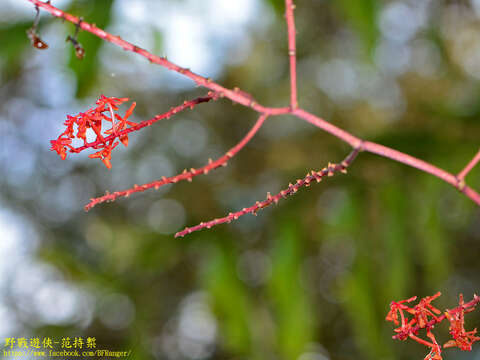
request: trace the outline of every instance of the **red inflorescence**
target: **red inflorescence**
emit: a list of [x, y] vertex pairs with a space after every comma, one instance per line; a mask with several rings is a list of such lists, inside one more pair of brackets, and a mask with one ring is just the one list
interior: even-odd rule
[[[423, 360], [442, 360], [441, 351], [442, 347], [438, 343], [432, 331], [434, 325], [441, 322], [446, 318], [450, 323], [450, 333], [453, 338], [444, 344], [443, 348], [457, 347], [463, 350], [471, 351], [473, 342], [480, 340], [480, 337], [475, 336], [477, 329], [467, 332], [464, 327], [464, 314], [474, 310], [476, 305], [480, 302], [480, 297], [475, 294], [473, 300], [465, 304], [461, 294], [459, 298], [459, 306], [451, 310], [447, 310], [441, 315], [441, 311], [431, 305], [432, 301], [439, 297], [442, 293], [438, 292], [435, 295], [422, 298], [417, 305], [412, 307], [405, 305], [416, 300], [416, 297], [396, 302], [390, 303], [390, 310], [386, 317], [386, 321], [391, 321], [399, 327], [394, 330], [397, 334], [392, 338], [402, 340], [410, 338], [430, 348], [430, 351]], [[430, 341], [417, 337], [418, 333], [420, 329], [426, 329], [426, 334]]]
[[[211, 80], [195, 73], [170, 61], [165, 57], [158, 56], [102, 29], [80, 18], [54, 7], [49, 1], [35, 0], [28, 0], [36, 6], [37, 12], [33, 27], [28, 34], [35, 46], [40, 47], [37, 35], [35, 31], [38, 23], [38, 9], [42, 8], [55, 17], [75, 24], [76, 28], [75, 34], [66, 39], [74, 44], [77, 57], [82, 58], [85, 52], [77, 40], [77, 33], [81, 30], [88, 32], [99, 38], [145, 58], [151, 62], [190, 78], [199, 86], [207, 88], [212, 92], [208, 96], [187, 102], [151, 119], [139, 123], [134, 126], [126, 120], [135, 106], [134, 103], [123, 119], [113, 113], [116, 102], [123, 103], [126, 99], [102, 97], [97, 104], [97, 108], [67, 119], [67, 130], [52, 142], [52, 149], [65, 159], [68, 152], [80, 152], [89, 147], [99, 150], [90, 157], [100, 158], [109, 169], [111, 165], [111, 150], [118, 145], [117, 139], [126, 146], [128, 142], [127, 134], [145, 127], [185, 109], [210, 100], [224, 97], [258, 112], [264, 118], [275, 115], [289, 114], [308, 122], [340, 139], [354, 148], [394, 160], [433, 175], [452, 185], [476, 203], [480, 205], [480, 194], [466, 184], [464, 178], [480, 161], [480, 149], [461, 172], [455, 175], [417, 158], [377, 143], [363, 140], [325, 120], [306, 111], [298, 106], [297, 92], [296, 45], [296, 30], [294, 18], [295, 5], [293, 0], [285, 0], [285, 10], [288, 38], [288, 52], [290, 63], [290, 105], [286, 107], [266, 107], [254, 101], [253, 96], [237, 88], [229, 89]], [[92, 200], [86, 207], [87, 210], [100, 203], [114, 200], [119, 197], [182, 180], [191, 181], [193, 176], [208, 172], [221, 165], [225, 165], [230, 156], [225, 156], [200, 168], [191, 170], [170, 178], [164, 178], [139, 186], [105, 195]], [[431, 318], [434, 320], [438, 314], [430, 305], [419, 305], [423, 311], [416, 313], [415, 328]], [[244, 214], [243, 210], [230, 216], [187, 229], [177, 234], [179, 236], [213, 225], [225, 222]], [[85, 134], [89, 127], [96, 133], [96, 141], [86, 143]], [[112, 126], [103, 134], [110, 134], [104, 137], [101, 130], [102, 120], [110, 121]], [[74, 138], [83, 139], [85, 145], [74, 148], [72, 142]], [[288, 190], [284, 190], [280, 195], [298, 188], [291, 185]], [[249, 213], [256, 213], [257, 207], [251, 207]], [[78, 127], [76, 136], [73, 130], [74, 124]], [[112, 114], [110, 118], [103, 113], [108, 111]], [[237, 148], [242, 148], [251, 138]], [[402, 324], [404, 331], [408, 324]], [[399, 337], [405, 335], [400, 332]], [[114, 122], [118, 119], [119, 123]]]
[[[128, 146], [128, 135], [119, 133], [121, 131], [127, 128], [128, 125], [133, 126], [137, 124], [127, 120], [132, 113], [136, 105], [134, 101], [123, 117], [114, 112], [118, 110], [118, 106], [130, 99], [126, 98], [107, 97], [102, 95], [96, 102], [97, 106], [75, 116], [68, 116], [64, 124], [66, 127], [65, 131], [55, 140], [51, 140], [51, 150], [56, 152], [64, 160], [67, 155], [67, 149], [71, 152], [78, 152], [82, 151], [72, 146], [72, 140], [77, 139], [82, 140], [84, 146], [87, 145], [87, 132], [90, 128], [96, 136], [95, 142], [98, 143], [94, 148], [99, 150], [95, 153], [88, 156], [91, 158], [100, 158], [107, 168], [111, 169], [111, 151], [118, 145], [117, 138], [121, 141], [124, 146]], [[104, 121], [111, 124], [109, 128], [104, 129]]]
[[445, 312], [445, 317], [449, 320], [450, 324], [450, 333], [453, 339], [444, 344], [444, 348], [453, 347], [458, 347], [462, 350], [467, 351], [472, 351], [472, 345], [475, 341], [479, 341], [480, 337], [475, 336], [477, 329], [472, 330], [467, 332], [464, 327], [464, 316], [465, 312], [469, 312], [474, 310], [473, 308], [465, 309], [464, 304], [463, 296], [464, 295], [460, 294], [459, 301], [460, 309], [456, 311], [451, 310]]

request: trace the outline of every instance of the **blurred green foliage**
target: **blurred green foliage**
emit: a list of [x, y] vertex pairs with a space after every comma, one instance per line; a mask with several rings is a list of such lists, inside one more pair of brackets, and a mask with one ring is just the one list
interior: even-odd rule
[[[438, 179], [371, 154], [361, 154], [345, 176], [337, 176], [304, 190], [251, 218], [178, 239], [157, 229], [151, 212], [155, 204], [165, 198], [173, 199], [184, 206], [186, 224], [195, 224], [252, 204], [268, 191], [275, 192], [308, 171], [342, 159], [348, 150], [344, 144], [290, 117], [270, 118], [258, 136], [225, 168], [186, 184], [177, 184], [165, 193], [152, 191], [102, 206], [85, 215], [79, 202], [70, 218], [58, 223], [47, 217], [48, 209], [58, 207], [79, 192], [80, 185], [66, 195], [43, 199], [43, 194], [56, 194], [63, 180], [70, 177], [93, 188], [95, 196], [119, 183], [134, 184], [144, 169], [153, 178], [160, 178], [161, 156], [171, 159], [174, 170], [199, 166], [207, 159], [178, 155], [172, 142], [176, 121], [192, 120], [206, 127], [212, 154], [223, 153], [245, 133], [257, 114], [222, 100], [156, 125], [142, 135], [132, 136], [130, 147], [112, 167], [124, 169], [113, 175], [96, 163], [77, 162], [67, 174], [59, 175], [49, 169], [67, 166], [48, 152], [47, 141], [41, 150], [26, 137], [20, 142], [39, 154], [35, 175], [19, 190], [15, 184], [2, 179], [1, 196], [7, 207], [25, 215], [37, 227], [41, 245], [34, 257], [57, 268], [67, 281], [89, 292], [94, 298], [91, 321], [54, 325], [23, 318], [23, 332], [51, 336], [96, 336], [103, 348], [133, 348], [133, 359], [361, 359], [422, 359], [424, 349], [415, 344], [393, 342], [391, 326], [384, 321], [389, 302], [416, 295], [424, 296], [443, 291], [438, 307], [452, 307], [460, 291], [468, 299], [479, 290], [480, 213], [477, 206]], [[436, 18], [419, 32], [438, 46], [441, 65], [432, 76], [422, 76], [412, 70], [393, 76], [404, 101], [395, 109], [375, 107], [366, 99], [340, 101], [319, 85], [319, 69], [333, 59], [350, 56], [349, 49], [361, 48], [349, 61], [374, 68], [379, 42], [385, 41], [377, 23], [382, 10], [391, 2], [372, 0], [310, 1], [297, 1], [296, 22], [298, 26], [299, 100], [303, 107], [356, 134], [422, 158], [457, 173], [478, 149], [480, 133], [479, 80], [464, 72], [453, 59], [451, 46]], [[264, 29], [250, 29], [251, 51], [244, 59], [227, 63], [215, 80], [229, 88], [238, 86], [269, 106], [288, 104], [288, 71], [283, 0], [264, 0], [265, 8], [277, 15]], [[163, 71], [146, 63], [131, 77], [121, 74], [109, 79], [98, 57], [102, 41], [82, 31], [78, 39], [87, 52], [83, 61], [76, 59], [69, 43], [64, 45], [71, 55], [65, 66], [71, 69], [76, 81], [75, 108], [79, 99], [93, 98], [111, 88], [138, 101], [137, 120], [151, 117], [188, 98], [203, 94], [199, 89], [178, 90], [162, 80], [146, 85], [155, 72]], [[0, 26], [0, 50], [3, 93], [1, 112], [7, 115], [9, 97], [25, 98], [35, 103], [23, 89], [24, 78], [33, 70], [26, 65], [33, 52], [24, 33], [31, 24], [19, 22]], [[105, 29], [113, 23], [114, 0], [72, 2], [68, 10]], [[105, 318], [109, 307], [101, 302], [112, 294], [123, 294], [134, 304], [135, 314], [128, 326], [112, 326]], [[241, 263], [251, 251], [262, 254], [265, 261], [246, 269], [264, 277], [255, 284], [241, 276]], [[191, 294], [205, 294], [192, 316], [201, 326], [182, 329]], [[154, 53], [166, 50], [165, 34], [156, 28], [153, 35]], [[201, 340], [213, 330], [204, 312], [207, 307], [215, 320], [214, 340], [201, 348]], [[480, 187], [480, 168], [474, 169], [467, 180], [474, 187]], [[20, 114], [7, 118], [13, 127], [22, 125]], [[478, 327], [480, 315], [471, 313], [467, 323]], [[11, 300], [11, 310], [21, 318], [24, 310]], [[388, 81], [373, 98], [377, 100], [393, 83]], [[74, 32], [74, 26], [67, 23], [61, 37]], [[42, 18], [41, 32], [55, 20]], [[446, 12], [449, 5], [441, 3], [433, 11]], [[145, 82], [145, 89], [133, 87], [139, 77]], [[123, 38], [136, 31], [133, 27], [123, 29]], [[467, 6], [462, 1], [449, 1], [451, 6]], [[341, 82], [345, 69], [330, 87]], [[35, 190], [30, 199], [25, 193], [29, 188]], [[199, 330], [190, 339], [188, 329]], [[452, 349], [450, 358], [462, 358]], [[49, 91], [36, 84], [36, 91]], [[255, 22], [263, 22], [262, 16], [255, 16]]]
[[269, 287], [270, 299], [277, 320], [278, 338], [278, 351], [284, 358], [298, 358], [304, 350], [305, 345], [313, 341], [313, 326], [318, 320], [311, 319], [312, 307], [306, 294], [299, 282], [302, 254], [302, 243], [297, 240], [302, 237], [299, 230], [298, 221], [285, 219], [279, 229], [280, 235], [276, 238], [271, 250], [272, 266], [272, 272], [271, 283]]
[[379, 5], [377, 0], [361, 0], [357, 1], [341, 0], [335, 2], [342, 14], [360, 36], [369, 55], [373, 57], [375, 46], [380, 34], [379, 33], [377, 25], [377, 16]]
[[[103, 40], [97, 37], [88, 35], [80, 32], [78, 39], [84, 49], [88, 49], [89, 55], [84, 57], [83, 61], [78, 61], [73, 51], [70, 52], [70, 59], [68, 65], [74, 72], [77, 82], [76, 94], [79, 98], [86, 96], [93, 85], [96, 84], [99, 66], [97, 55], [101, 45], [103, 44]], [[104, 0], [100, 1], [92, 1], [74, 2], [66, 11], [75, 14], [79, 14], [90, 22], [96, 24], [97, 27], [104, 28], [109, 24], [113, 0]], [[67, 25], [73, 28], [74, 25]], [[74, 28], [72, 34], [74, 33]]]
[[4, 66], [10, 70], [2, 72], [8, 81], [8, 77], [18, 76], [18, 73], [21, 69], [21, 60], [24, 55], [25, 57], [25, 50], [29, 48], [29, 42], [25, 41], [26, 37], [26, 31], [33, 25], [30, 23], [16, 23], [18, 24], [8, 25], [0, 28], [0, 40], [2, 44], [0, 51], [3, 60], [5, 64]]

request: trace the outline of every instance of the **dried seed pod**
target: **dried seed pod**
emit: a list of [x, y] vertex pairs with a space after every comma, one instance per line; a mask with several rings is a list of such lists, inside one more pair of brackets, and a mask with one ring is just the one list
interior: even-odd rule
[[75, 34], [74, 37], [68, 35], [66, 39], [66, 42], [70, 42], [73, 44], [75, 52], [76, 57], [80, 60], [82, 60], [85, 54], [85, 50], [77, 40], [76, 37], [77, 34]]
[[82, 60], [85, 54], [85, 50], [84, 49], [78, 41], [77, 38], [80, 27], [80, 25], [83, 20], [84, 19], [80, 18], [78, 23], [74, 25], [76, 25], [75, 33], [74, 33], [73, 37], [69, 35], [67, 36], [66, 41], [66, 42], [70, 42], [74, 45], [75, 53], [76, 57], [80, 60]]
[[85, 54], [85, 51], [83, 47], [78, 43], [74, 45], [75, 50], [75, 54], [78, 59], [82, 60]]
[[28, 30], [27, 31], [27, 35], [31, 42], [32, 46], [38, 49], [43, 50], [48, 48], [49, 47], [48, 44], [41, 39], [36, 32], [36, 25]]
[[27, 30], [27, 35], [31, 42], [32, 46], [33, 46], [38, 49], [43, 50], [48, 48], [48, 44], [45, 43], [39, 36], [36, 31], [39, 21], [39, 10], [38, 6], [35, 6], [36, 14], [34, 21], [34, 22], [31, 28]]

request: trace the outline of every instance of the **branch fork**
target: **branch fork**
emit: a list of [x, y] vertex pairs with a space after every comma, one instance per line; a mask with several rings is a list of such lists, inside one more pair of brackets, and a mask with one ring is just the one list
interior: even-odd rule
[[[360, 151], [372, 153], [404, 164], [430, 174], [453, 186], [480, 206], [480, 194], [465, 183], [465, 177], [480, 161], [480, 150], [466, 166], [456, 176], [427, 162], [386, 146], [361, 139], [354, 135], [299, 107], [297, 95], [297, 71], [296, 30], [294, 18], [294, 0], [285, 0], [285, 14], [288, 38], [288, 49], [290, 80], [290, 105], [285, 107], [267, 107], [256, 102], [251, 95], [237, 88], [227, 89], [209, 78], [205, 78], [162, 57], [153, 54], [98, 27], [53, 6], [48, 2], [37, 0], [28, 0], [37, 8], [42, 8], [53, 16], [75, 24], [77, 34], [80, 29], [122, 48], [145, 58], [150, 62], [179, 73], [189, 78], [197, 84], [210, 90], [209, 97], [195, 99], [153, 118], [120, 130], [113, 123], [112, 133], [104, 138], [97, 137], [97, 140], [77, 148], [70, 147], [69, 152], [79, 152], [87, 148], [99, 149], [113, 143], [113, 139], [151, 125], [157, 121], [171, 116], [187, 107], [218, 98], [228, 98], [233, 102], [250, 108], [261, 115], [246, 137], [222, 157], [198, 169], [185, 170], [182, 174], [169, 178], [165, 178], [143, 185], [137, 185], [130, 189], [116, 192], [94, 199], [86, 206], [87, 210], [100, 203], [149, 189], [184, 180], [191, 181], [194, 176], [207, 173], [221, 166], [225, 166], [228, 160], [244, 147], [259, 130], [268, 116], [289, 114], [312, 124], [351, 146], [355, 155], [350, 160], [338, 165], [327, 167], [326, 174], [324, 170], [310, 173], [306, 177], [277, 195], [268, 197], [265, 201], [223, 218], [214, 220], [180, 232], [175, 236], [182, 236], [197, 230], [233, 220], [246, 213], [255, 213], [272, 202], [276, 202], [286, 194], [289, 195], [296, 192], [302, 186], [308, 186], [310, 182], [331, 173], [344, 170]], [[38, 13], [32, 28], [35, 31], [38, 20]], [[59, 141], [58, 147], [70, 145], [63, 142]], [[69, 40], [76, 44], [76, 35]], [[31, 39], [36, 33], [34, 31], [28, 34]]]

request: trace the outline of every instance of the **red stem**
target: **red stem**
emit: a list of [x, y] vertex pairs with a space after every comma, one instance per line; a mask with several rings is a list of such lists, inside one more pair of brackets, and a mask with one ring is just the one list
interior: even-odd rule
[[418, 169], [427, 173], [431, 174], [440, 179], [452, 185], [480, 206], [480, 194], [461, 181], [454, 175], [448, 172], [422, 160], [401, 152], [379, 144], [363, 140], [341, 129], [313, 114], [309, 113], [302, 109], [295, 109], [293, 114], [299, 117], [326, 131], [354, 147], [360, 147], [362, 150], [382, 156]]
[[433, 348], [434, 346], [435, 348], [435, 344], [429, 342], [416, 336], [413, 334], [409, 334], [409, 337], [412, 339], [425, 346]]
[[[480, 206], [480, 194], [465, 184], [463, 178], [455, 176], [424, 161], [382, 145], [365, 141], [329, 123], [324, 120], [301, 109], [289, 107], [278, 108], [266, 107], [256, 103], [251, 95], [236, 88], [232, 90], [225, 88], [209, 79], [196, 74], [169, 61], [165, 58], [157, 56], [101, 29], [55, 7], [39, 0], [27, 0], [37, 6], [46, 10], [52, 15], [73, 23], [83, 30], [91, 33], [128, 51], [134, 52], [146, 58], [151, 62], [189, 77], [199, 85], [210, 89], [230, 99], [234, 102], [251, 108], [258, 112], [268, 115], [292, 114], [307, 121], [337, 137], [355, 148], [361, 146], [363, 150], [383, 156], [416, 168], [431, 174], [452, 185]], [[289, 49], [294, 39], [293, 9], [291, 5], [286, 13], [289, 37]], [[459, 175], [466, 174], [478, 162], [477, 155]], [[294, 57], [290, 55], [290, 70], [295, 69]], [[296, 95], [296, 85], [291, 88], [292, 100]], [[293, 5], [293, 0], [286, 0], [286, 4]], [[296, 74], [291, 74], [292, 84]]]
[[182, 173], [172, 177], [164, 177], [161, 179], [142, 185], [136, 185], [132, 188], [125, 190], [116, 192], [92, 199], [85, 207], [86, 212], [101, 203], [115, 200], [120, 197], [127, 197], [133, 193], [140, 192], [153, 188], [157, 189], [162, 186], [171, 183], [176, 183], [183, 180], [191, 181], [193, 177], [203, 174], [208, 174], [208, 172], [222, 166], [226, 166], [228, 160], [232, 158], [249, 142], [262, 126], [268, 115], [263, 114], [258, 119], [254, 125], [243, 139], [226, 153], [225, 155], [214, 161], [209, 160], [209, 164], [197, 169], [186, 170]]
[[480, 161], [480, 148], [477, 153], [473, 158], [457, 176], [458, 180], [463, 181], [466, 176]]
[[294, 14], [295, 5], [293, 4], [293, 0], [285, 0], [286, 12], [285, 14], [286, 18], [288, 37], [288, 50], [290, 65], [290, 78], [291, 86], [290, 84], [291, 98], [290, 104], [292, 111], [298, 107], [297, 94], [297, 86], [296, 57], [296, 31], [294, 19]]
[[207, 222], [203, 222], [193, 227], [188, 227], [181, 231], [176, 233], [174, 237], [182, 237], [193, 232], [225, 223], [229, 223], [233, 220], [236, 220], [240, 217], [249, 213], [255, 215], [260, 210], [274, 203], [277, 204], [279, 200], [295, 193], [303, 186], [309, 186], [313, 181], [320, 182], [324, 176], [333, 176], [335, 172], [340, 172], [345, 173], [348, 166], [353, 162], [360, 150], [358, 147], [352, 151], [340, 164], [328, 164], [328, 166], [319, 171], [313, 171], [307, 174], [304, 179], [298, 179], [295, 184], [289, 184], [288, 188], [273, 196], [269, 193], [267, 193], [267, 199], [263, 201], [257, 201], [255, 205], [247, 208], [244, 208], [240, 211], [233, 213], [229, 213], [229, 215], [222, 218], [212, 220]]
[[351, 134], [344, 130], [339, 128], [317, 116], [310, 113], [302, 109], [298, 108], [293, 111], [292, 114], [304, 120], [325, 131], [342, 140], [350, 145], [354, 148], [361, 147], [363, 140]]

